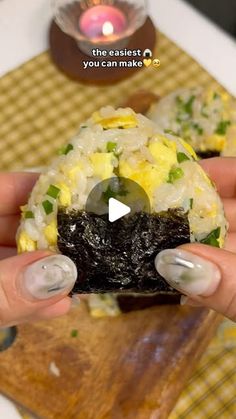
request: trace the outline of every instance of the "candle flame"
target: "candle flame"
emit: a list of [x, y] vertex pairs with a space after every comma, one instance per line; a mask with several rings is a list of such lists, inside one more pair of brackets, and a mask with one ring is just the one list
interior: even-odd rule
[[108, 36], [113, 34], [114, 32], [114, 28], [111, 22], [108, 21], [104, 23], [102, 28], [102, 32], [104, 36]]

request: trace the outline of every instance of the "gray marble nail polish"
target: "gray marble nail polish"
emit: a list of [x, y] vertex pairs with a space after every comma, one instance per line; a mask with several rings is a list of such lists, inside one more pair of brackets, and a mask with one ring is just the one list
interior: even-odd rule
[[48, 299], [56, 295], [65, 293], [65, 291], [70, 291], [73, 287], [77, 277], [77, 270], [75, 265], [71, 259], [62, 255], [53, 255], [37, 261], [25, 269], [23, 276], [23, 285], [26, 291], [36, 299]]
[[188, 295], [205, 295], [203, 296], [211, 295], [217, 287], [221, 278], [221, 273], [217, 266], [208, 260], [198, 256], [190, 252], [180, 249], [167, 249], [158, 254], [155, 260], [155, 266], [160, 275], [174, 288]]

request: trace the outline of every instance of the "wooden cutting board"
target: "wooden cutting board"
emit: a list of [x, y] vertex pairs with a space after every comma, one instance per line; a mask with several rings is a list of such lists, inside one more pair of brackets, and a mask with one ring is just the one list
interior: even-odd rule
[[[216, 314], [205, 309], [174, 306], [158, 306], [140, 311], [134, 311], [115, 318], [92, 319], [83, 301], [80, 306], [73, 308], [67, 316], [57, 319], [32, 325], [23, 325], [19, 327], [17, 337], [14, 343], [7, 351], [0, 353], [0, 391], [39, 417], [46, 419], [161, 419], [167, 418], [189, 376], [212, 336], [219, 322], [219, 318]], [[60, 371], [59, 378], [52, 374], [49, 368], [51, 362], [55, 362]], [[78, 329], [78, 337], [72, 337], [70, 333], [74, 329]]]

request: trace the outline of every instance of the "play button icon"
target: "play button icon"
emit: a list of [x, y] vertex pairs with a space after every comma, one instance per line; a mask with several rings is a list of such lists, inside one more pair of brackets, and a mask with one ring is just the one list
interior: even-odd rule
[[109, 221], [112, 222], [113, 222], [123, 217], [131, 212], [131, 208], [116, 199], [112, 198], [110, 198], [109, 201], [109, 213], [108, 211]]
[[151, 212], [149, 199], [146, 193], [142, 187], [134, 181], [123, 177], [113, 177], [97, 183], [90, 192], [87, 199], [85, 208], [86, 212], [102, 216], [107, 215], [109, 222], [113, 223], [121, 218], [126, 216], [128, 217], [133, 215], [138, 212], [144, 212], [149, 213]]

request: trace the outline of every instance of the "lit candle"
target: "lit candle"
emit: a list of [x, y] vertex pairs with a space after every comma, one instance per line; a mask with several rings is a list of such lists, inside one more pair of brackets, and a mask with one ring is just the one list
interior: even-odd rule
[[100, 5], [89, 8], [81, 15], [79, 22], [79, 26], [82, 33], [87, 37], [92, 40], [92, 39], [108, 41], [110, 37], [111, 40], [114, 35], [120, 34], [126, 29], [127, 25], [127, 20], [123, 12], [116, 7], [103, 5]]

